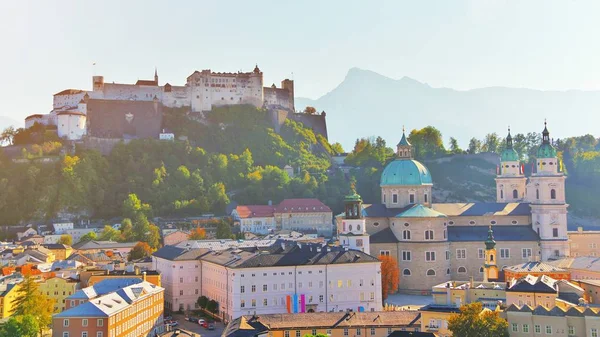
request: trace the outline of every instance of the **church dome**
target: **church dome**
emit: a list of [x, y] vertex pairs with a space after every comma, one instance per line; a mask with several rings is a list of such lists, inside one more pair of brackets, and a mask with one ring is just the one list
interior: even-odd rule
[[396, 159], [388, 164], [381, 175], [380, 186], [405, 185], [432, 185], [432, 178], [428, 169], [418, 161], [410, 159]]
[[557, 155], [556, 149], [550, 144], [544, 143], [538, 148], [537, 153], [537, 158], [555, 158]]
[[501, 154], [501, 160], [502, 162], [515, 161], [519, 161], [518, 154], [513, 148], [506, 148]]

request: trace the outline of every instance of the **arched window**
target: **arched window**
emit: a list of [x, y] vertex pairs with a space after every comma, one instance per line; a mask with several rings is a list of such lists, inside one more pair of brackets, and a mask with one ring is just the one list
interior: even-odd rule
[[434, 234], [433, 230], [426, 230], [425, 233], [425, 240], [434, 240]]
[[415, 195], [413, 194], [409, 194], [409, 202], [410, 204], [414, 204], [415, 202]]
[[431, 269], [429, 269], [428, 271], [427, 269], [426, 275], [429, 276], [434, 276], [436, 275], [435, 270]]
[[457, 272], [460, 273], [466, 273], [467, 271], [465, 267], [462, 266], [458, 268]]
[[540, 200], [539, 199], [539, 189], [536, 189], [536, 199]]
[[446, 274], [449, 275], [451, 274], [451, 272], [449, 268], [446, 270]]
[[518, 199], [518, 192], [515, 188], [513, 191], [513, 199]]
[[482, 273], [484, 272], [484, 268], [482, 267], [480, 267], [479, 272]]
[[500, 190], [500, 199], [503, 199], [504, 198], [503, 194], [503, 190]]
[[492, 254], [490, 254], [490, 261], [494, 261], [494, 255]]
[[349, 227], [349, 231], [352, 231], [352, 226], [350, 223], [348, 229]]
[[551, 199], [556, 199], [556, 191], [555, 189], [551, 189], [550, 194]]
[[403, 275], [405, 276], [409, 276], [411, 275], [411, 271], [408, 269], [404, 269], [403, 271]]
[[410, 230], [404, 230], [403, 233], [403, 239], [405, 240], [409, 240], [411, 239], [411, 235]]
[[443, 238], [446, 239], [447, 237], [447, 232], [444, 228], [443, 233]]
[[427, 203], [428, 201], [428, 195], [426, 192], [424, 195], [424, 202]]

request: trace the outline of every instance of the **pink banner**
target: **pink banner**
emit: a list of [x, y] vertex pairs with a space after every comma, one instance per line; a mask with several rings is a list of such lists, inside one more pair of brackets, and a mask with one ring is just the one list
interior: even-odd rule
[[301, 313], [305, 313], [306, 311], [306, 307], [305, 296], [303, 293], [300, 298], [300, 301]]

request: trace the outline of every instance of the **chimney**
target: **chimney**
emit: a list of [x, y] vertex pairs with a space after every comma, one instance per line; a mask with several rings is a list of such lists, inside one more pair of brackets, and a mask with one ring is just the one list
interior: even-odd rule
[[145, 271], [141, 274], [143, 274], [143, 281], [146, 281], [146, 271]]

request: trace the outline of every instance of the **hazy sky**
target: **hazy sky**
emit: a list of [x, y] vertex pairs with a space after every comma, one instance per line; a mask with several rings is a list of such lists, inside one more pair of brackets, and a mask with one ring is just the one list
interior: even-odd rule
[[468, 0], [412, 1], [232, 1], [7, 1], [0, 1], [0, 97], [4, 103], [0, 114], [21, 121], [26, 115], [51, 111], [52, 94], [67, 88], [91, 89], [91, 77], [94, 72], [105, 77], [105, 81], [131, 83], [140, 78], [151, 78], [157, 65], [161, 83], [184, 84], [185, 78], [195, 70], [210, 69], [217, 71], [250, 71], [256, 62], [264, 72], [266, 85], [294, 75], [297, 96], [316, 98], [337, 86], [351, 66], [369, 69], [393, 78], [408, 76], [437, 87], [465, 89], [489, 86], [526, 87], [544, 89], [600, 89], [600, 1], [551, 0], [504, 1]]

